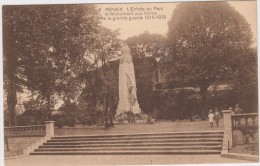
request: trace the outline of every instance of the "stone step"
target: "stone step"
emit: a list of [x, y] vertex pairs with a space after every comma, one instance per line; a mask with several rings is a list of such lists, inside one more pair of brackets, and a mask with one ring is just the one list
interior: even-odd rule
[[161, 133], [142, 133], [124, 134], [114, 134], [96, 135], [79, 135], [61, 136], [56, 136], [51, 138], [54, 139], [68, 139], [85, 138], [108, 138], [129, 137], [146, 136], [163, 136], [172, 135], [177, 136], [177, 135], [181, 136], [188, 135], [198, 135], [203, 136], [210, 135], [214, 134], [215, 135], [223, 136], [223, 131], [208, 131], [204, 132], [201, 131], [197, 132], [179, 132]]
[[91, 138], [85, 137], [79, 138], [75, 138], [57, 139], [53, 138], [53, 139], [47, 141], [50, 142], [62, 142], [79, 141], [86, 141], [90, 140], [91, 141], [108, 140], [133, 140], [150, 139], [162, 139], [179, 138], [223, 138], [223, 135], [219, 135], [211, 134], [212, 135], [207, 135], [203, 136], [199, 135], [179, 135], [161, 136], [144, 136], [128, 137], [124, 137], [120, 138], [120, 137], [98, 138]]
[[128, 150], [115, 151], [109, 150], [101, 151], [49, 151], [43, 152], [45, 151], [40, 151], [29, 153], [32, 155], [153, 155], [151, 154], [158, 155], [163, 155], [170, 154], [181, 155], [204, 154], [220, 154], [221, 152], [221, 150], [137, 150], [130, 151]]
[[152, 154], [156, 155], [165, 154], [181, 154], [185, 155], [192, 154], [219, 154], [221, 153], [223, 138], [223, 131], [209, 131], [203, 132], [193, 132], [163, 133], [146, 133], [124, 134], [93, 135], [61, 136], [52, 138], [46, 142], [33, 152], [32, 155], [132, 155], [148, 155]]
[[182, 145], [189, 146], [211, 146], [222, 145], [222, 142], [183, 142], [179, 142], [171, 143], [173, 142], [160, 143], [156, 143], [152, 142], [150, 143], [145, 142], [141, 143], [129, 143], [119, 144], [121, 143], [115, 144], [86, 144], [70, 145], [66, 145], [62, 144], [58, 145], [42, 145], [38, 147], [41, 148], [63, 148], [61, 147], [68, 148], [73, 148], [90, 147], [119, 147], [123, 146], [126, 147], [133, 146], [131, 147], [142, 146], [142, 147], [149, 146], [184, 146]]
[[77, 141], [59, 142], [51, 142], [51, 140], [48, 140], [46, 144], [45, 142], [44, 145], [60, 145], [58, 144], [69, 145], [86, 144], [99, 144], [116, 143], [135, 143], [152, 142], [206, 142], [217, 141], [222, 142], [223, 139], [221, 138], [187, 138], [183, 139], [154, 139], [134, 140], [116, 140], [100, 141]]
[[100, 151], [109, 150], [113, 151], [122, 150], [158, 150], [192, 150], [211, 149], [220, 150], [221, 148], [221, 146], [179, 146], [175, 147], [175, 146], [162, 147], [158, 146], [153, 146], [155, 147], [105, 147], [87, 148], [41, 148], [34, 150], [37, 151]]

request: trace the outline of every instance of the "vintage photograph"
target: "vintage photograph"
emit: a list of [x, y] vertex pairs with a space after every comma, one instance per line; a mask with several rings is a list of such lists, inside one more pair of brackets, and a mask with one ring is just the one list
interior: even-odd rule
[[27, 166], [126, 165], [223, 164], [259, 164], [258, 66], [257, 2], [253, 0], [248, 1], [156, 2], [60, 4], [2, 4], [2, 34], [3, 96], [3, 157], [5, 166]]

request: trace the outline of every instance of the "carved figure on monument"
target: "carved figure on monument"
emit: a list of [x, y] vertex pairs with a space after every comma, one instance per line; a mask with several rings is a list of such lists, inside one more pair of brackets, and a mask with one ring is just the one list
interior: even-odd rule
[[137, 99], [136, 92], [136, 87], [133, 85], [131, 80], [129, 76], [127, 75], [129, 74], [126, 74], [127, 80], [128, 94], [128, 98], [130, 105], [130, 111], [132, 111], [132, 108], [135, 104]]

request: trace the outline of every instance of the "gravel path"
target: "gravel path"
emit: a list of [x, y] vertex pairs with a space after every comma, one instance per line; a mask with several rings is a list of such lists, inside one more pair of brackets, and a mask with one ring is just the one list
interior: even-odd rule
[[[209, 125], [208, 121], [173, 121], [159, 121], [154, 124], [126, 124], [116, 125], [112, 128], [106, 129], [102, 126], [81, 126], [77, 128], [63, 128], [61, 129], [55, 128], [55, 134], [56, 136], [69, 135], [85, 135], [106, 134], [117, 134], [144, 133], [165, 132], [172, 132], [193, 131], [207, 131], [212, 130], [209, 126]], [[221, 118], [219, 127], [214, 126], [213, 131], [216, 130], [223, 130], [223, 123]]]

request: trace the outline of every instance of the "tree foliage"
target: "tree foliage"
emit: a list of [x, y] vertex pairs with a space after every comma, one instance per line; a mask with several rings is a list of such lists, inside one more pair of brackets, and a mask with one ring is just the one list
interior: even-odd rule
[[144, 113], [149, 114], [153, 114], [153, 113], [155, 109], [158, 104], [158, 99], [157, 101], [158, 95], [153, 91], [154, 81], [154, 77], [157, 71], [157, 62], [154, 57], [145, 57], [141, 58], [133, 58], [134, 67], [135, 71], [136, 82], [137, 92], [137, 98], [140, 105], [140, 107]]
[[86, 70], [90, 66], [85, 57], [90, 55], [85, 54], [92, 44], [98, 31], [97, 27], [99, 26], [98, 14], [94, 5], [42, 5], [40, 6], [4, 6], [3, 11], [3, 21], [4, 61], [4, 77], [7, 81], [7, 98], [8, 108], [10, 115], [10, 125], [15, 125], [15, 106], [17, 102], [16, 95], [17, 89], [27, 86], [30, 90], [39, 92], [43, 100], [47, 101], [49, 110], [51, 106], [51, 96], [57, 93], [69, 94], [64, 90], [75, 92], [79, 83], [71, 80], [75, 79], [80, 72]]
[[156, 58], [159, 58], [165, 55], [165, 39], [162, 35], [158, 34], [150, 34], [147, 32], [145, 32], [141, 34], [140, 35], [131, 37], [126, 40], [126, 42], [130, 48], [131, 54], [134, 58], [142, 58], [148, 56], [152, 56]]
[[236, 73], [236, 77], [232, 80], [233, 89], [234, 93], [234, 97], [239, 104], [244, 108], [245, 112], [257, 112], [258, 108], [258, 84], [257, 63], [257, 50], [253, 48], [247, 50], [247, 52], [242, 52], [243, 56], [243, 58], [239, 64], [240, 64], [239, 68]]
[[99, 27], [99, 34], [96, 35], [91, 50], [90, 50], [92, 55], [89, 60], [92, 61], [93, 70], [89, 71], [82, 75], [85, 81], [85, 87], [81, 95], [81, 105], [88, 105], [91, 110], [94, 110], [95, 114], [99, 114], [102, 119], [100, 120], [105, 122], [105, 126], [109, 127], [110, 124], [108, 122], [109, 118], [111, 119], [115, 112], [117, 101], [118, 91], [117, 87], [118, 80], [116, 74], [118, 71], [118, 67], [115, 68], [114, 62], [119, 65], [116, 59], [119, 55], [119, 51], [121, 47], [121, 41], [116, 37], [119, 35], [118, 30], [112, 31], [104, 27]]
[[252, 42], [252, 33], [249, 25], [243, 16], [242, 16], [226, 2], [192, 2], [179, 4], [174, 11], [171, 19], [169, 22], [169, 31], [167, 35], [167, 40], [169, 45], [170, 57], [167, 62], [169, 65], [168, 74], [169, 85], [172, 87], [179, 87], [186, 86], [199, 87], [202, 98], [202, 105], [206, 106], [207, 96], [207, 90], [210, 85], [220, 82], [222, 83], [226, 81], [226, 83], [230, 80], [236, 78], [238, 73], [242, 66], [242, 62], [247, 56], [248, 49]]

